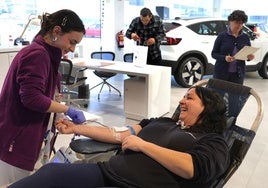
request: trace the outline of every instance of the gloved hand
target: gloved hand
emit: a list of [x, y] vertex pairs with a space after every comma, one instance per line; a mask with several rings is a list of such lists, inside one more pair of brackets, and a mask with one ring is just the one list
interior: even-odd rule
[[85, 122], [86, 120], [84, 114], [81, 110], [76, 109], [72, 107], [69, 107], [68, 111], [66, 112], [66, 116], [67, 115], [71, 118], [73, 122], [77, 124], [81, 124]]

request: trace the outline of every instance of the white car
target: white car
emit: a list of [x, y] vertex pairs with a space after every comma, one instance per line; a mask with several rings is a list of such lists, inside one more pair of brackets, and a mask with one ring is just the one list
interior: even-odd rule
[[[166, 31], [166, 39], [161, 43], [162, 59], [162, 65], [172, 67], [172, 74], [176, 82], [183, 87], [189, 87], [198, 81], [202, 79], [204, 75], [209, 75], [213, 73], [215, 59], [212, 58], [211, 53], [214, 43], [218, 33], [226, 29], [229, 24], [227, 20], [214, 18], [194, 18], [190, 19], [165, 20], [163, 21]], [[268, 38], [257, 38], [256, 36], [248, 27], [244, 26], [243, 28], [243, 32], [247, 33], [251, 40], [251, 46], [260, 48], [255, 54], [255, 59], [246, 63], [246, 71], [258, 71], [259, 75], [265, 79], [268, 78]]]

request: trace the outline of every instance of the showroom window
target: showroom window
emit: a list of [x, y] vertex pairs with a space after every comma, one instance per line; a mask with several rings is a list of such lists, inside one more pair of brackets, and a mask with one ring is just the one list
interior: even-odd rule
[[[100, 21], [100, 1], [91, 1], [90, 6], [86, 6], [86, 8], [81, 8], [85, 1], [83, 0], [76, 0], [75, 2], [67, 0], [59, 0], [55, 1], [49, 0], [44, 1], [36, 0], [0, 0], [0, 22], [1, 26], [0, 35], [0, 46], [7, 46], [10, 40], [13, 40], [21, 35], [29, 19], [33, 19], [39, 15], [41, 15], [45, 12], [51, 13], [64, 8], [73, 10], [80, 16], [84, 23], [86, 28], [95, 25], [95, 29], [98, 29], [96, 24]], [[31, 22], [24, 33], [23, 39], [24, 38], [29, 41], [33, 38], [40, 28], [40, 26], [36, 24], [36, 20], [35, 22]], [[94, 35], [98, 35], [97, 33]]]
[[[0, 33], [0, 46], [9, 45], [11, 40], [13, 40], [21, 35], [29, 19], [31, 19], [45, 12], [50, 13], [65, 8], [74, 10], [83, 20], [87, 32], [85, 36], [86, 40], [91, 39], [97, 39], [101, 37], [102, 28], [101, 27], [101, 17], [102, 19], [101, 6], [102, 3], [115, 3], [120, 0], [96, 0], [90, 1], [90, 6], [83, 6], [86, 2], [83, 0], [76, 0], [75, 2], [70, 0], [48, 0], [44, 1], [38, 0], [0, 0], [0, 22], [1, 26]], [[139, 12], [142, 7], [147, 7], [152, 10], [153, 14], [157, 14], [165, 19], [173, 19], [176, 17], [180, 17], [213, 16], [216, 9], [218, 10], [222, 8], [219, 15], [226, 18], [232, 10], [227, 5], [230, 0], [186, 0], [172, 0], [168, 1], [164, 0], [124, 0], [124, 14], [121, 19], [124, 19], [124, 24], [123, 28], [126, 29], [133, 18], [139, 16]], [[35, 24], [30, 24], [23, 36], [26, 40], [30, 41], [40, 28], [41, 27]], [[249, 14], [249, 20], [256, 22], [263, 21], [261, 22], [266, 22], [268, 16], [261, 16], [255, 15], [251, 17]], [[236, 3], [231, 5], [233, 10], [241, 7], [241, 3], [236, 6]], [[220, 7], [214, 7], [215, 2]], [[112, 12], [108, 13], [112, 15]]]

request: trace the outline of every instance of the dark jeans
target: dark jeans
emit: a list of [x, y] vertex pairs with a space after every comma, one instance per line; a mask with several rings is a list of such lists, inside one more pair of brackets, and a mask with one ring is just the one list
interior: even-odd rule
[[109, 186], [105, 182], [102, 172], [97, 164], [69, 164], [51, 163], [44, 166], [32, 175], [25, 178], [9, 186], [8, 188], [69, 188], [73, 187], [78, 188], [91, 188]]
[[147, 64], [154, 65], [161, 65], [162, 59], [162, 57], [160, 56], [155, 59], [152, 59], [150, 55], [148, 53], [147, 60]]
[[244, 75], [239, 74], [238, 72], [230, 73], [231, 72], [227, 73], [215, 73], [214, 71], [213, 78], [214, 78], [223, 80], [232, 82], [237, 83], [243, 85], [244, 79]]

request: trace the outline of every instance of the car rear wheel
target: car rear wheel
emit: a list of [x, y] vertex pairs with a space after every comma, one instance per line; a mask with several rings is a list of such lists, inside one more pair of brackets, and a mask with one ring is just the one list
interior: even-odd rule
[[204, 66], [201, 61], [197, 58], [193, 57], [188, 57], [184, 59], [178, 68], [174, 76], [176, 82], [180, 85], [184, 87], [190, 87], [194, 84], [202, 79], [204, 74]]
[[265, 79], [268, 79], [268, 57], [266, 57], [263, 62], [262, 66], [261, 66], [260, 70], [258, 70], [259, 75]]

